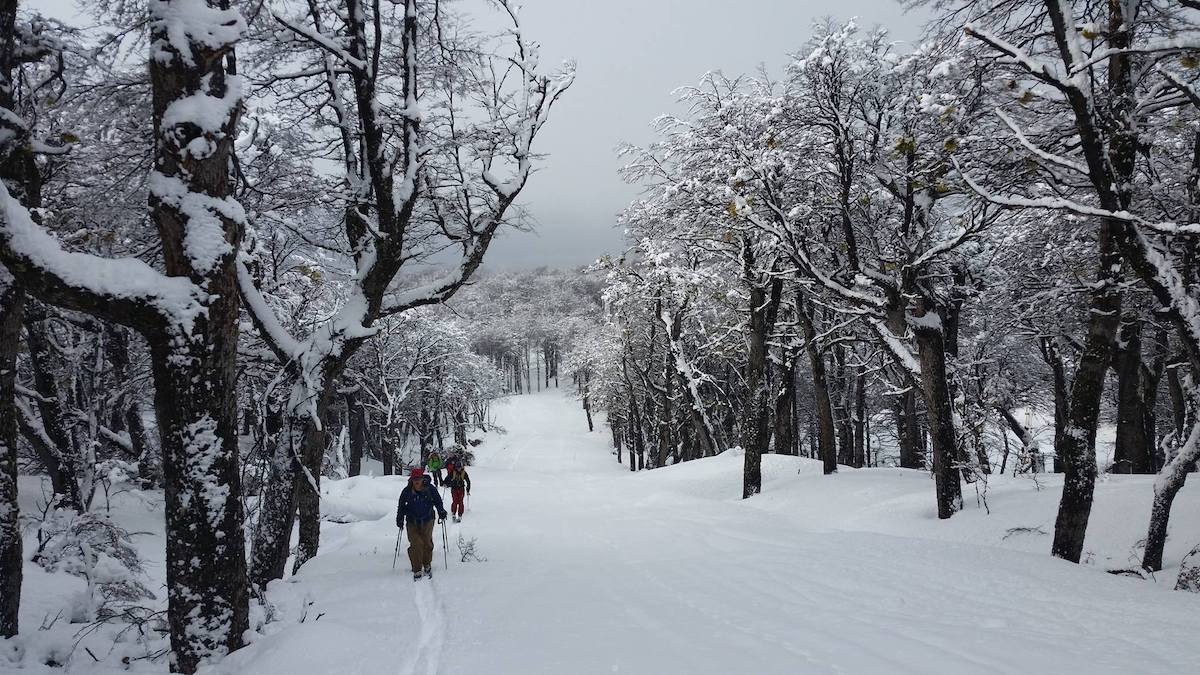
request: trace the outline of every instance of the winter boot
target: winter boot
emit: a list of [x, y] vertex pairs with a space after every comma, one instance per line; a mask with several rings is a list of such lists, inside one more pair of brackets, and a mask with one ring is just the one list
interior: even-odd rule
[[426, 566], [424, 569], [424, 575], [427, 577], [431, 578], [432, 576], [432, 571], [431, 566]]
[[413, 577], [414, 581], [418, 581], [422, 579], [423, 575], [423, 573], [419, 571], [413, 573]]

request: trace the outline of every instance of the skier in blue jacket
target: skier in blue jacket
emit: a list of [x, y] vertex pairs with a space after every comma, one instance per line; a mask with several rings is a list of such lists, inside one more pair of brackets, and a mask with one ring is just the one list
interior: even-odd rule
[[412, 568], [414, 580], [418, 580], [425, 576], [431, 576], [432, 559], [434, 546], [433, 535], [435, 511], [439, 522], [443, 522], [447, 514], [438, 490], [432, 486], [430, 477], [419, 467], [411, 470], [409, 484], [400, 493], [396, 519], [397, 527], [403, 530], [407, 519], [409, 543], [408, 554]]

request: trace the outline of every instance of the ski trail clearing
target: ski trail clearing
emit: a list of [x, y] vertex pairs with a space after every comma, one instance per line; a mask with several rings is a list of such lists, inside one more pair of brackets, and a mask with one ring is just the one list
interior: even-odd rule
[[[425, 579], [419, 582], [414, 582], [414, 602], [418, 616], [419, 640], [412, 653], [412, 661], [400, 671], [405, 675], [417, 675], [422, 672], [426, 675], [436, 675], [439, 671], [440, 656], [446, 640], [447, 624], [445, 611], [437, 597], [436, 589], [431, 579]], [[422, 671], [420, 667], [423, 662], [426, 666]]]
[[[589, 434], [578, 401], [556, 390], [511, 398], [497, 407], [497, 421], [507, 432], [489, 434], [476, 450], [471, 508], [461, 524], [449, 524], [450, 568], [414, 585], [406, 564], [390, 569], [399, 476], [328, 481], [325, 509], [361, 521], [324, 524], [322, 552], [293, 579], [272, 586], [273, 596], [286, 603], [312, 598], [307, 622], [268, 624], [268, 635], [220, 665], [229, 673], [484, 673], [914, 673], [1200, 673], [1195, 637], [1200, 630], [1200, 597], [1168, 590], [1174, 578], [1156, 583], [1105, 574], [1104, 566], [1127, 566], [1128, 549], [1141, 535], [1153, 480], [1113, 478], [1099, 485], [1088, 550], [1096, 565], [1074, 565], [1050, 558], [1048, 538], [1061, 479], [1047, 476], [1040, 492], [1029, 480], [995, 477], [989, 490], [990, 516], [973, 504], [948, 522], [935, 518], [931, 482], [920, 472], [874, 468], [821, 477], [819, 464], [791, 457], [764, 457], [765, 494], [740, 500], [741, 457], [734, 453], [633, 475], [612, 456], [606, 427]], [[1190, 486], [1179, 494], [1167, 559], [1176, 560], [1200, 538], [1200, 500]], [[474, 543], [483, 561], [460, 563], [458, 536]]]

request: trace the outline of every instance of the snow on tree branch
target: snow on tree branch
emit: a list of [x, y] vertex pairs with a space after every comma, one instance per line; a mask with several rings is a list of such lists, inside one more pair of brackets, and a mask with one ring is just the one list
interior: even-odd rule
[[[176, 324], [185, 333], [203, 310], [204, 293], [186, 278], [165, 276], [137, 259], [108, 259], [89, 254], [65, 251], [57, 240], [32, 220], [27, 209], [9, 194], [7, 187], [0, 183], [0, 259], [9, 267], [32, 275], [63, 303], [81, 309], [99, 312], [112, 321], [143, 328], [153, 325], [159, 329]], [[157, 312], [155, 316], [146, 315], [145, 306], [153, 307]]]

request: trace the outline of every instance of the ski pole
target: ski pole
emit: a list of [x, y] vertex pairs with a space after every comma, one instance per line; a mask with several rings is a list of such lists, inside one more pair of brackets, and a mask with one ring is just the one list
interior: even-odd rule
[[445, 569], [448, 570], [448, 541], [445, 522], [443, 518], [442, 524], [443, 538], [444, 561]]
[[398, 528], [392, 569], [395, 570], [400, 546], [400, 540], [401, 536], [402, 528]]

